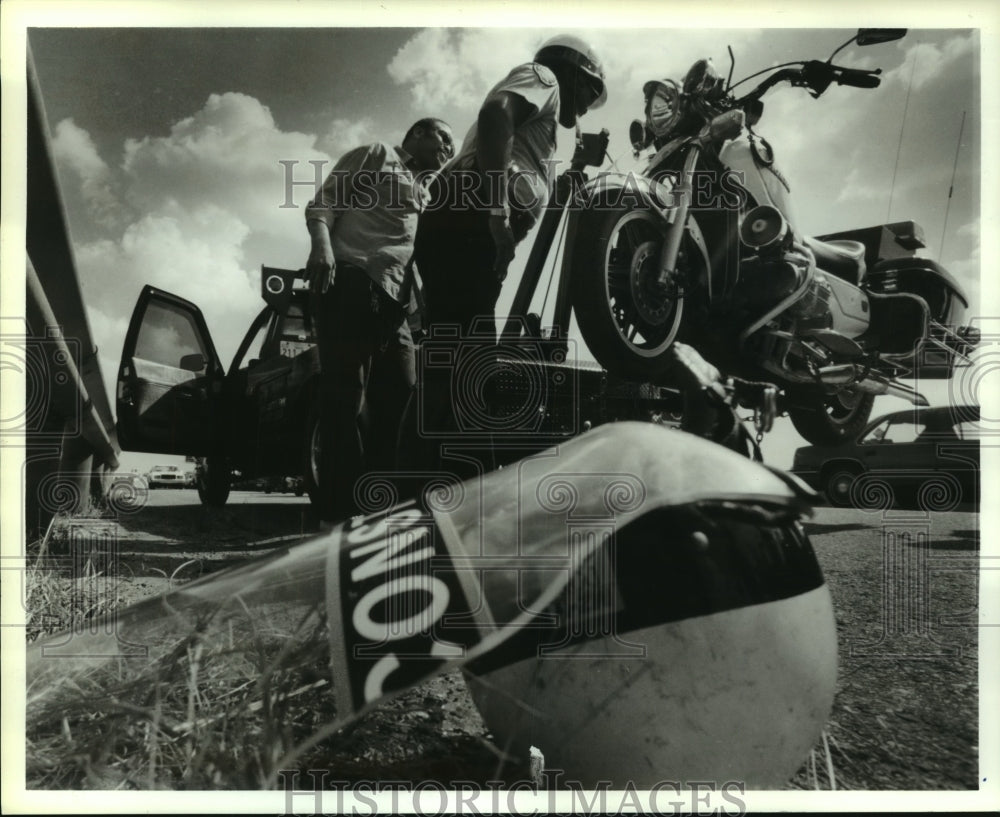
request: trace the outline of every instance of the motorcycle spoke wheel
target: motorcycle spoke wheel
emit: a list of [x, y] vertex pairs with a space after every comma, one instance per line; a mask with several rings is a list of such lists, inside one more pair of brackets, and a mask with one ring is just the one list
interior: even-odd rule
[[[684, 305], [683, 291], [671, 281], [665, 287], [658, 284], [659, 265], [666, 227], [661, 215], [653, 210], [596, 200], [592, 208], [580, 214], [572, 253], [573, 305], [585, 343], [601, 365], [616, 376], [646, 380], [657, 380], [672, 364], [671, 348], [680, 331]], [[678, 266], [679, 278], [697, 280], [704, 270], [689, 269], [690, 262], [696, 258], [684, 240]]]
[[645, 211], [632, 211], [624, 216], [615, 227], [609, 239], [605, 263], [608, 299], [621, 337], [640, 354], [658, 354], [673, 342], [679, 320], [678, 302], [669, 292], [657, 288], [655, 279], [658, 271], [659, 253], [663, 238], [654, 216]]

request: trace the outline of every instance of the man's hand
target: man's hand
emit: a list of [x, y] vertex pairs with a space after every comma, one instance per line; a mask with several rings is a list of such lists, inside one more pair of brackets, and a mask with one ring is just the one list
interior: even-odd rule
[[306, 272], [312, 294], [318, 296], [326, 292], [333, 284], [335, 276], [336, 265], [329, 233], [329, 229], [324, 222], [316, 220], [312, 220], [307, 223], [311, 238], [311, 250], [306, 265]]
[[509, 264], [513, 260], [515, 252], [515, 239], [508, 217], [500, 215], [490, 215], [488, 223], [490, 232], [496, 248], [496, 254], [494, 268], [498, 281], [502, 283], [507, 276]]
[[306, 264], [306, 269], [311, 291], [316, 295], [325, 293], [333, 283], [335, 276], [336, 265], [332, 249], [328, 247], [313, 247]]

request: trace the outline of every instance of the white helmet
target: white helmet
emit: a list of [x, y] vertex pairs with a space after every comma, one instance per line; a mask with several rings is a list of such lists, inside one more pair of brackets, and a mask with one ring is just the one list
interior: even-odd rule
[[562, 34], [554, 37], [545, 42], [535, 55], [535, 62], [549, 65], [554, 62], [566, 62], [581, 70], [594, 80], [599, 93], [597, 98], [589, 109], [595, 109], [601, 107], [607, 99], [604, 68], [600, 59], [588, 43], [577, 36]]

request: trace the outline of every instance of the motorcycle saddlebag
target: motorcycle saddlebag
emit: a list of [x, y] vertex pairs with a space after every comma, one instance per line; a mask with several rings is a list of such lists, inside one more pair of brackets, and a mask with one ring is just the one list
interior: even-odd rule
[[[898, 363], [912, 368], [915, 376], [923, 380], [949, 379], [957, 366], [969, 365], [965, 357], [977, 344], [975, 333], [968, 327], [958, 327], [970, 302], [960, 285], [948, 271], [931, 259], [914, 257], [885, 260], [878, 263], [868, 276], [868, 289], [872, 298], [873, 316], [877, 311], [876, 301], [889, 295], [903, 295], [916, 296], [927, 304], [929, 321], [926, 336], [919, 340], [910, 353], [896, 357]], [[904, 325], [894, 316], [883, 324], [891, 327], [905, 347], [913, 336], [899, 328]], [[901, 350], [889, 345], [882, 349], [895, 357]], [[890, 298], [889, 303], [900, 299]]]
[[890, 294], [905, 293], [919, 296], [927, 303], [931, 320], [944, 325], [956, 325], [960, 322], [969, 303], [968, 298], [955, 278], [939, 264], [930, 259], [917, 257], [905, 257], [881, 261], [868, 272], [867, 290], [879, 294]]

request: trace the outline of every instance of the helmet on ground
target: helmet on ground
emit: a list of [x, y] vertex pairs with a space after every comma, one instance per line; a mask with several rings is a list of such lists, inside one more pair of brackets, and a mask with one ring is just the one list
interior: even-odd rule
[[536, 53], [534, 61], [547, 65], [557, 62], [567, 63], [586, 73], [594, 82], [599, 92], [597, 98], [589, 108], [594, 109], [601, 107], [607, 99], [604, 68], [600, 59], [590, 45], [580, 38], [572, 35], [560, 34], [546, 41]]

